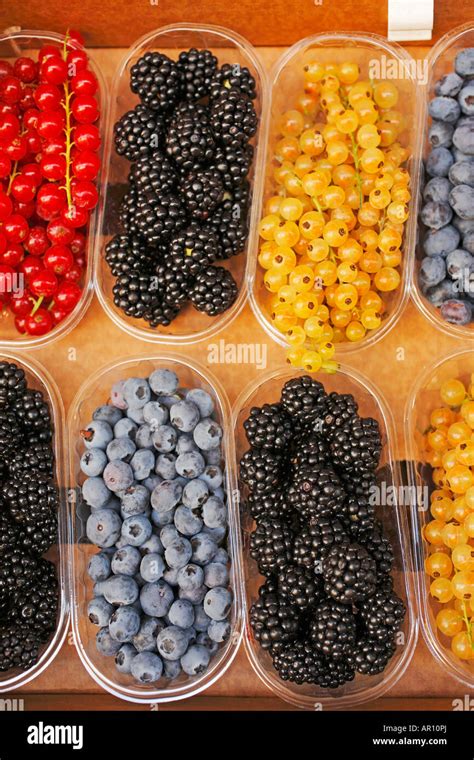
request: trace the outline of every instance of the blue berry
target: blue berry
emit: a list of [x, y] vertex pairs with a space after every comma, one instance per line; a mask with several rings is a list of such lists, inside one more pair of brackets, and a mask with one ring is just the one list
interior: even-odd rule
[[221, 464], [222, 456], [221, 449], [220, 445], [214, 449], [204, 452], [204, 455], [207, 465], [217, 466]]
[[193, 512], [190, 508], [183, 505], [177, 507], [174, 517], [174, 523], [178, 531], [183, 535], [188, 537], [193, 536], [200, 532], [203, 526], [203, 522], [199, 515]]
[[210, 651], [205, 647], [197, 644], [190, 647], [186, 653], [182, 656], [180, 661], [183, 670], [187, 675], [192, 676], [198, 675], [206, 671], [210, 660]]
[[211, 417], [214, 411], [214, 402], [211, 396], [205, 391], [196, 387], [195, 389], [191, 389], [185, 394], [186, 401], [190, 401], [198, 407], [201, 417], [204, 418]]
[[195, 428], [193, 433], [194, 441], [201, 450], [206, 451], [219, 447], [222, 439], [222, 429], [219, 424], [210, 418], [205, 418], [198, 423]]
[[99, 420], [95, 420], [87, 425], [85, 429], [80, 432], [83, 439], [84, 444], [87, 449], [97, 448], [105, 450], [107, 446], [113, 438], [114, 434], [112, 428], [107, 422]]
[[424, 257], [421, 262], [419, 275], [420, 277], [420, 283], [425, 287], [432, 287], [440, 283], [446, 276], [446, 267], [444, 258], [440, 256]]
[[179, 539], [179, 534], [174, 524], [170, 524], [163, 527], [160, 532], [160, 539], [165, 549], [175, 540]]
[[449, 172], [449, 178], [452, 183], [456, 185], [465, 184], [465, 185], [474, 186], [474, 161], [458, 161], [453, 164]]
[[174, 427], [183, 432], [188, 433], [193, 431], [199, 421], [200, 417], [199, 408], [192, 402], [183, 400], [178, 402], [171, 407], [170, 412], [170, 420]]
[[132, 546], [136, 547], [140, 546], [149, 539], [152, 533], [152, 525], [149, 519], [144, 514], [138, 514], [127, 518], [123, 521], [121, 533], [126, 542]]
[[472, 307], [470, 303], [461, 299], [451, 299], [443, 303], [440, 308], [440, 313], [444, 320], [450, 323], [463, 326], [469, 324], [472, 320]]
[[444, 301], [450, 299], [455, 295], [454, 286], [454, 282], [450, 279], [445, 279], [438, 285], [425, 290], [425, 294], [429, 302], [436, 307], [440, 307]]
[[423, 242], [424, 253], [428, 256], [446, 256], [449, 252], [454, 250], [458, 247], [460, 240], [460, 233], [453, 225], [448, 225], [439, 230], [430, 230], [426, 235]]
[[178, 456], [187, 453], [194, 451], [197, 452], [199, 450], [193, 439], [192, 435], [185, 433], [181, 433], [178, 438], [175, 451]]
[[157, 512], [156, 510], [152, 510], [151, 516], [151, 520], [154, 526], [158, 528], [162, 528], [167, 525], [173, 523], [174, 515], [176, 508], [177, 507], [173, 507], [172, 509], [165, 512]]
[[145, 513], [149, 506], [150, 500], [150, 493], [144, 485], [134, 483], [127, 489], [123, 492], [120, 492], [121, 506], [121, 510], [123, 518]]
[[428, 109], [429, 113], [432, 118], [437, 120], [454, 124], [461, 114], [461, 109], [459, 103], [453, 98], [446, 96], [438, 96], [430, 101]]
[[449, 253], [446, 259], [446, 268], [449, 275], [452, 279], [458, 279], [462, 277], [466, 271], [468, 274], [474, 266], [474, 260], [472, 256], [468, 251], [461, 249], [457, 249], [454, 251]]
[[115, 383], [112, 387], [110, 396], [111, 404], [121, 410], [126, 410], [127, 406], [124, 396], [124, 391], [125, 381], [123, 380]]
[[110, 491], [114, 492], [124, 491], [131, 486], [134, 481], [133, 473], [132, 469], [128, 463], [118, 460], [113, 461], [108, 463], [103, 474], [104, 483]]
[[148, 553], [141, 559], [140, 572], [143, 579], [147, 582], [152, 583], [158, 581], [163, 577], [166, 567], [165, 563], [161, 554], [155, 553]]
[[184, 589], [180, 587], [178, 595], [180, 599], [185, 599], [190, 601], [194, 605], [198, 605], [202, 603], [208, 590], [206, 586], [203, 585], [195, 589]]
[[138, 449], [142, 449], [153, 450], [152, 432], [149, 423], [145, 423], [140, 425], [136, 433], [135, 443]]
[[196, 644], [203, 646], [208, 650], [211, 657], [216, 654], [219, 648], [217, 643], [210, 638], [207, 632], [202, 632], [197, 635], [196, 640]]
[[104, 482], [101, 477], [90, 477], [85, 480], [82, 486], [82, 496], [84, 500], [90, 507], [94, 507], [101, 510], [111, 497], [111, 493]]
[[448, 178], [444, 177], [433, 177], [426, 183], [423, 193], [423, 200], [439, 203], [445, 203], [449, 202], [449, 194], [452, 186]]
[[454, 162], [454, 158], [450, 150], [444, 147], [433, 148], [428, 156], [425, 163], [427, 174], [433, 177], [447, 177], [451, 166]]
[[105, 551], [101, 551], [89, 558], [87, 569], [89, 577], [94, 581], [102, 581], [108, 578], [111, 573], [111, 562], [110, 557]]
[[463, 240], [463, 248], [466, 250], [470, 253], [474, 255], [474, 230], [472, 230], [464, 235]]
[[227, 523], [227, 509], [225, 504], [218, 498], [212, 495], [211, 495], [205, 503], [203, 507], [203, 516], [205, 525], [210, 528], [219, 528], [226, 527]]
[[163, 666], [162, 661], [159, 656], [152, 652], [145, 651], [140, 653], [132, 660], [131, 667], [131, 674], [139, 683], [148, 684], [157, 682], [161, 678], [163, 671]]
[[428, 202], [424, 204], [421, 210], [420, 216], [423, 223], [429, 228], [437, 230], [449, 224], [453, 216], [453, 211], [448, 203]]
[[172, 452], [167, 454], [160, 454], [157, 458], [155, 466], [155, 472], [159, 475], [165, 480], [173, 480], [176, 476], [176, 467], [175, 465], [177, 457]]
[[134, 636], [138, 633], [140, 626], [140, 616], [137, 610], [131, 606], [123, 606], [116, 609], [112, 615], [109, 624], [109, 631], [112, 638], [121, 643], [131, 642]]
[[134, 579], [128, 576], [118, 575], [109, 578], [100, 585], [105, 599], [112, 604], [119, 605], [131, 605], [138, 599], [139, 593], [138, 585]]
[[213, 620], [220, 621], [225, 619], [228, 615], [231, 609], [232, 603], [232, 594], [227, 588], [221, 587], [216, 587], [209, 590], [206, 594], [204, 601], [204, 608], [209, 617]]
[[[218, 527], [212, 528], [204, 525], [202, 532], [210, 537], [218, 547], [222, 543], [227, 534], [227, 526]], [[212, 560], [215, 561], [215, 554]]]
[[433, 147], [450, 147], [452, 143], [452, 138], [454, 130], [453, 125], [445, 122], [437, 121], [433, 121], [429, 129], [428, 136], [429, 141]]
[[201, 588], [204, 582], [204, 572], [201, 566], [191, 563], [180, 569], [177, 575], [178, 583], [181, 590], [186, 591], [193, 591]]
[[153, 472], [155, 465], [155, 457], [153, 452], [147, 449], [141, 449], [136, 451], [131, 460], [130, 465], [133, 471], [134, 478], [139, 481], [145, 480]]
[[193, 604], [186, 600], [179, 599], [174, 601], [169, 610], [168, 617], [171, 624], [184, 629], [193, 626], [195, 616]]
[[85, 451], [82, 455], [80, 462], [81, 471], [88, 477], [96, 477], [102, 474], [108, 461], [107, 456], [103, 449], [96, 448], [92, 448]]
[[227, 641], [230, 637], [232, 631], [231, 626], [228, 621], [223, 621], [211, 620], [207, 633], [208, 633], [210, 639], [218, 644]]
[[180, 571], [179, 569], [169, 569], [165, 571], [163, 578], [170, 586], [175, 587], [178, 585], [178, 575]]
[[111, 566], [114, 574], [118, 575], [118, 574], [130, 576], [134, 576], [138, 571], [141, 560], [141, 556], [139, 551], [135, 546], [127, 545], [116, 551], [112, 558]]
[[226, 565], [229, 563], [230, 559], [227, 551], [222, 547], [220, 547], [216, 553], [213, 559], [213, 562], [222, 564]]
[[131, 674], [131, 666], [133, 659], [137, 656], [137, 651], [133, 645], [127, 643], [122, 646], [119, 650], [115, 656], [115, 661], [116, 667], [119, 672], [123, 674]]
[[470, 77], [474, 75], [474, 48], [465, 48], [459, 52], [456, 56], [454, 65], [456, 73], [462, 77]]
[[93, 414], [93, 420], [98, 420], [106, 422], [113, 428], [118, 421], [122, 418], [122, 411], [115, 407], [110, 404], [107, 404], [97, 407]]
[[153, 617], [163, 617], [168, 614], [169, 609], [174, 600], [174, 594], [172, 588], [162, 579], [154, 583], [146, 583], [140, 591], [140, 600], [144, 613]]
[[127, 435], [113, 439], [108, 445], [106, 450], [108, 459], [110, 461], [118, 461], [118, 460], [129, 463], [136, 450], [136, 445]]
[[193, 480], [186, 484], [182, 493], [182, 500], [183, 504], [191, 509], [196, 510], [200, 508], [205, 502], [209, 496], [209, 490], [207, 485], [203, 478], [197, 480]]
[[107, 509], [101, 509], [91, 514], [87, 520], [86, 529], [86, 535], [91, 542], [102, 548], [113, 546], [120, 536], [121, 532], [122, 521], [119, 515], [115, 511]]
[[463, 84], [463, 78], [454, 72], [445, 75], [435, 84], [435, 94], [443, 96], [454, 97], [459, 93]]
[[206, 632], [211, 622], [211, 618], [205, 612], [203, 604], [194, 605], [194, 626], [197, 632]]
[[147, 478], [143, 481], [143, 485], [146, 487], [150, 494], [154, 491], [157, 486], [162, 482], [162, 478], [159, 475], [153, 474]]
[[169, 420], [169, 412], [166, 406], [157, 401], [150, 401], [145, 406], [143, 410], [145, 420], [150, 426], [152, 430], [155, 430], [158, 426], [166, 424]]
[[198, 477], [204, 473], [205, 467], [205, 461], [202, 455], [199, 452], [194, 451], [182, 454], [178, 456], [175, 464], [177, 474], [188, 479], [193, 479]]
[[139, 631], [133, 638], [133, 644], [138, 652], [147, 651], [157, 651], [156, 641], [159, 633], [165, 627], [163, 622], [159, 619], [155, 617], [144, 616], [142, 619]]
[[153, 533], [147, 541], [143, 543], [140, 547], [140, 551], [144, 554], [163, 554], [164, 548], [160, 538], [156, 533]]
[[144, 412], [142, 407], [138, 408], [129, 408], [126, 413], [127, 417], [139, 426], [145, 423]]
[[467, 185], [461, 185], [457, 185], [450, 191], [450, 202], [453, 209], [458, 216], [462, 219], [474, 219], [474, 188]]
[[102, 596], [96, 596], [89, 601], [87, 611], [89, 621], [94, 625], [98, 626], [101, 628], [108, 626], [111, 616], [114, 611], [114, 607]]
[[167, 512], [174, 508], [180, 501], [183, 489], [181, 485], [175, 480], [164, 480], [154, 490], [151, 495], [151, 504], [154, 510], [155, 510], [159, 513]]
[[177, 433], [175, 429], [168, 425], [160, 425], [152, 433], [152, 439], [154, 447], [161, 453], [168, 453], [174, 450], [177, 440]]
[[165, 660], [163, 664], [164, 664], [164, 674], [163, 672], [164, 677], [170, 680], [176, 679], [181, 673], [181, 665], [179, 660], [175, 661]]
[[185, 653], [189, 645], [189, 638], [183, 629], [175, 625], [170, 625], [162, 630], [158, 635], [157, 640], [157, 647], [158, 651], [164, 660], [175, 661], [179, 660]]
[[204, 584], [209, 588], [214, 588], [219, 586], [226, 587], [229, 582], [229, 572], [227, 567], [225, 564], [219, 563], [213, 561], [204, 567]]
[[474, 115], [474, 84], [469, 83], [463, 87], [459, 93], [457, 98], [460, 105], [461, 109], [464, 114], [469, 116]]
[[465, 154], [472, 156], [474, 153], [474, 124], [470, 122], [462, 124], [455, 129], [453, 136], [453, 145]]
[[149, 376], [149, 383], [153, 392], [158, 396], [164, 396], [168, 395], [172, 396], [177, 390], [179, 386], [179, 381], [177, 375], [173, 371], [166, 369], [157, 369]]
[[207, 465], [203, 473], [201, 474], [200, 479], [204, 481], [208, 487], [210, 491], [214, 492], [222, 485], [223, 481], [223, 475], [222, 471], [219, 466], [213, 465]]
[[470, 232], [474, 231], [474, 219], [462, 219], [455, 215], [453, 219], [453, 223], [455, 227], [460, 233], [462, 236]]
[[114, 436], [117, 438], [127, 437], [134, 441], [135, 441], [138, 429], [138, 425], [133, 421], [126, 417], [117, 422], [114, 428]]
[[125, 383], [123, 392], [124, 394], [124, 398], [128, 408], [142, 408], [151, 399], [151, 391], [148, 381], [142, 378], [130, 377], [132, 378], [127, 379]]
[[193, 550], [190, 542], [185, 537], [178, 537], [166, 546], [165, 551], [165, 558], [168, 565], [171, 569], [178, 569], [187, 565], [193, 554]]
[[97, 632], [96, 639], [96, 646], [99, 653], [104, 656], [109, 657], [115, 656], [121, 647], [121, 643], [113, 639], [110, 634], [108, 627], [104, 627]]
[[210, 536], [203, 532], [202, 532], [191, 538], [192, 554], [192, 563], [200, 565], [204, 565], [211, 561], [217, 550], [217, 545]]

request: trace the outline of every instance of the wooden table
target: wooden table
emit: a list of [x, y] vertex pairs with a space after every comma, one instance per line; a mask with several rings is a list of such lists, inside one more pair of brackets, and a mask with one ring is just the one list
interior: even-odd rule
[[[403, 427], [403, 411], [408, 392], [418, 372], [437, 358], [462, 347], [459, 341], [436, 331], [410, 302], [395, 328], [373, 348], [361, 350], [350, 358], [350, 364], [371, 378], [383, 391], [397, 423], [398, 456], [404, 458]], [[80, 325], [68, 336], [55, 345], [34, 351], [34, 356], [49, 369], [61, 389], [66, 409], [80, 386], [99, 367], [116, 359], [140, 353], [159, 353], [161, 347], [143, 343], [118, 329], [102, 310], [96, 298]], [[69, 637], [56, 659], [44, 673], [20, 692], [10, 695], [24, 700], [24, 709], [75, 709], [94, 710], [117, 709], [150, 709], [123, 702], [105, 693], [89, 676], [81, 664]], [[367, 710], [450, 710], [454, 699], [463, 698], [466, 688], [442, 671], [421, 640], [407, 672], [385, 698], [363, 706]], [[203, 695], [182, 702], [161, 706], [160, 710], [186, 709], [241, 710], [294, 709], [273, 696], [256, 677], [242, 648], [235, 661], [224, 677]], [[269, 339], [252, 314], [250, 307], [246, 306], [234, 323], [211, 341], [221, 340], [235, 344], [251, 341], [268, 343], [268, 369], [281, 367], [284, 362], [284, 350]], [[232, 404], [244, 385], [258, 376], [259, 370], [251, 365], [214, 365], [210, 368], [222, 382]], [[98, 60], [108, 78], [123, 54], [123, 49], [95, 50]], [[181, 356], [197, 359], [207, 366], [208, 347], [205, 342], [172, 349]], [[259, 53], [265, 65], [270, 66], [281, 52], [280, 48], [258, 48]], [[419, 47], [409, 50], [417, 57], [423, 56], [427, 50]]]

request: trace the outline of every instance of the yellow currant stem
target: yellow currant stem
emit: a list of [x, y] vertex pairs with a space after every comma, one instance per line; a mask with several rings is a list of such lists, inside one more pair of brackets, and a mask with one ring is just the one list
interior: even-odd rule
[[359, 163], [359, 158], [358, 147], [353, 133], [351, 133], [352, 153], [354, 160], [359, 197], [359, 208], [363, 207], [362, 206], [363, 200], [361, 180], [360, 174]]
[[466, 604], [465, 600], [462, 600], [463, 616], [464, 621], [466, 625], [468, 638], [470, 643], [471, 649], [474, 649], [474, 642], [472, 632], [472, 625], [468, 617]]
[[383, 230], [386, 218], [386, 211], [387, 210], [383, 209], [381, 218], [378, 225], [379, 227], [379, 232], [383, 232], [381, 231]]
[[31, 316], [32, 316], [37, 312], [41, 305], [44, 299], [44, 296], [40, 296], [35, 303], [33, 308], [31, 312]]
[[53, 299], [48, 306], [47, 309], [49, 311], [53, 309], [55, 305], [55, 301]]
[[16, 161], [15, 160], [12, 170], [10, 174], [8, 186], [8, 187], [5, 194], [10, 195], [13, 181], [19, 172], [17, 170], [18, 166], [18, 162]]
[[64, 188], [67, 196], [68, 208], [71, 208], [73, 204], [72, 200], [71, 183], [72, 176], [71, 165], [72, 134], [73, 128], [71, 124], [71, 117], [70, 102], [72, 94], [69, 90], [69, 84], [67, 80], [63, 85], [64, 89], [64, 100], [62, 104], [65, 111], [66, 121], [65, 129], [66, 141], [65, 159], [66, 163], [65, 183]]
[[312, 196], [312, 201], [316, 208], [320, 213], [322, 213], [322, 209], [317, 197], [316, 196]]

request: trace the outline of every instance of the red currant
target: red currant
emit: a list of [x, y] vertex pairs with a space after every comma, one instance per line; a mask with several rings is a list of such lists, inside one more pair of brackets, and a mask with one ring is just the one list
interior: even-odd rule
[[18, 161], [24, 158], [27, 153], [27, 142], [25, 136], [18, 136], [11, 141], [7, 143], [4, 148], [5, 154], [13, 161]]
[[13, 68], [14, 75], [20, 79], [23, 83], [33, 83], [37, 77], [38, 71], [38, 67], [33, 59], [26, 57], [19, 57], [15, 62]]
[[43, 263], [41, 259], [35, 256], [26, 256], [20, 264], [18, 268], [19, 272], [24, 275], [27, 281], [38, 273], [43, 270]]
[[26, 332], [26, 322], [28, 317], [26, 316], [17, 316], [14, 321], [17, 331], [21, 334], [25, 334]]
[[34, 200], [27, 203], [19, 202], [21, 201], [14, 200], [13, 207], [14, 214], [18, 214], [26, 219], [30, 219], [36, 212], [36, 206]]
[[37, 131], [41, 138], [48, 140], [58, 138], [63, 133], [64, 127], [64, 118], [63, 114], [57, 111], [45, 111], [38, 117], [37, 126]]
[[84, 70], [75, 75], [71, 81], [71, 90], [77, 95], [87, 95], [92, 96], [97, 92], [98, 86], [97, 78], [95, 76], [90, 70]]
[[71, 251], [76, 258], [82, 254], [85, 250], [86, 244], [86, 238], [84, 234], [79, 232], [75, 231], [74, 237], [70, 244]]
[[100, 133], [98, 127], [92, 124], [80, 124], [82, 125], [77, 125], [74, 131], [74, 142], [79, 151], [96, 151], [99, 149], [101, 142]]
[[51, 218], [60, 212], [66, 202], [66, 195], [65, 190], [56, 184], [50, 183], [41, 186], [38, 191], [37, 196], [37, 203], [46, 213]]
[[97, 177], [100, 167], [100, 160], [97, 154], [91, 151], [82, 151], [77, 154], [73, 161], [73, 170], [76, 177], [81, 180], [93, 180]]
[[97, 120], [99, 112], [96, 100], [93, 96], [82, 95], [73, 98], [71, 108], [73, 115], [77, 122], [84, 124], [90, 124]]
[[73, 205], [72, 206], [63, 208], [60, 215], [60, 219], [67, 225], [76, 228], [84, 227], [88, 222], [89, 216], [88, 211], [84, 210]]
[[28, 130], [24, 135], [26, 143], [27, 149], [27, 154], [31, 154], [35, 155], [41, 152], [42, 146], [41, 138], [35, 130]]
[[4, 60], [0, 60], [0, 79], [13, 74], [13, 67], [8, 61]]
[[58, 56], [52, 56], [42, 63], [40, 69], [40, 78], [42, 82], [54, 85], [62, 85], [66, 80], [68, 75], [67, 62]]
[[88, 60], [87, 55], [85, 51], [80, 49], [75, 50], [70, 50], [67, 56], [68, 71], [70, 76], [75, 76], [79, 72], [87, 69], [88, 64]]
[[18, 104], [15, 104], [11, 105], [0, 101], [0, 115], [6, 114], [10, 114], [19, 115], [19, 109]]
[[0, 152], [0, 179], [2, 179], [9, 176], [11, 171], [11, 163], [10, 159], [6, 156]]
[[40, 111], [35, 108], [28, 108], [23, 115], [23, 127], [28, 130], [33, 129], [31, 130], [36, 130], [37, 121], [40, 114]]
[[98, 204], [98, 192], [96, 186], [91, 181], [83, 180], [76, 183], [73, 188], [72, 191], [74, 202], [79, 209], [92, 210]]
[[40, 166], [43, 176], [50, 181], [60, 180], [65, 176], [66, 168], [66, 160], [64, 156], [58, 155], [46, 155], [41, 159]]
[[23, 165], [21, 171], [22, 175], [29, 178], [37, 188], [41, 184], [42, 180], [42, 176], [41, 171], [37, 163], [29, 163]]
[[64, 310], [57, 306], [53, 306], [49, 311], [51, 315], [54, 325], [56, 325], [63, 321], [67, 314]]
[[9, 113], [0, 115], [0, 140], [11, 141], [19, 135], [20, 131], [20, 121], [16, 115]]
[[64, 280], [68, 282], [73, 282], [77, 283], [81, 280], [83, 272], [83, 267], [79, 265], [76, 261], [64, 275]]
[[32, 179], [26, 176], [21, 171], [13, 180], [11, 186], [11, 193], [14, 198], [21, 202], [26, 203], [30, 202], [35, 196], [36, 190], [36, 186]]
[[22, 89], [20, 80], [16, 77], [7, 75], [0, 80], [0, 99], [5, 103], [11, 105], [17, 103], [21, 96]]
[[24, 243], [25, 248], [32, 256], [41, 256], [48, 248], [50, 244], [44, 227], [38, 226], [30, 228], [28, 236]]
[[76, 49], [84, 46], [84, 39], [81, 33], [77, 30], [72, 29], [68, 31], [68, 38], [66, 43], [67, 49]]
[[4, 191], [0, 189], [0, 222], [4, 222], [13, 212], [13, 206], [12, 202], [10, 198]]
[[7, 248], [7, 239], [4, 233], [0, 230], [0, 260]]
[[8, 240], [12, 243], [19, 243], [26, 239], [29, 229], [28, 224], [25, 218], [19, 214], [12, 214], [4, 221], [3, 230]]
[[74, 263], [74, 259], [69, 247], [62, 245], [54, 245], [47, 250], [44, 256], [44, 264], [47, 269], [53, 271], [56, 275], [63, 276], [70, 270]]
[[67, 313], [71, 312], [76, 306], [80, 299], [82, 294], [82, 290], [76, 283], [70, 282], [62, 282], [59, 287], [56, 294], [55, 299], [56, 304]]
[[60, 219], [53, 219], [48, 223], [47, 230], [48, 237], [53, 244], [60, 244], [69, 245], [74, 237], [74, 230], [70, 227], [66, 226]]
[[21, 110], [24, 111], [30, 108], [34, 107], [35, 103], [34, 98], [34, 88], [30, 86], [25, 86], [22, 88], [22, 92], [19, 104]]
[[66, 150], [66, 143], [64, 137], [57, 137], [44, 143], [42, 152], [42, 156], [48, 156], [64, 154]]
[[20, 264], [24, 257], [24, 252], [22, 246], [17, 244], [9, 244], [1, 257], [2, 263], [11, 267], [16, 267]]
[[25, 329], [27, 333], [33, 336], [40, 336], [49, 332], [53, 326], [53, 320], [50, 312], [40, 307], [34, 314], [27, 317], [25, 323]]
[[30, 278], [29, 285], [31, 292], [38, 297], [50, 298], [56, 293], [58, 286], [58, 281], [54, 272], [49, 269], [44, 269]]
[[46, 84], [40, 84], [36, 89], [34, 95], [35, 102], [38, 108], [42, 111], [55, 111], [61, 109], [61, 92], [57, 86]]
[[25, 294], [15, 293], [11, 296], [10, 304], [10, 308], [14, 315], [19, 316], [26, 316], [32, 309], [33, 303], [31, 297]]
[[60, 57], [61, 55], [59, 48], [51, 44], [43, 46], [39, 52], [38, 57], [38, 61], [40, 65], [50, 59]]

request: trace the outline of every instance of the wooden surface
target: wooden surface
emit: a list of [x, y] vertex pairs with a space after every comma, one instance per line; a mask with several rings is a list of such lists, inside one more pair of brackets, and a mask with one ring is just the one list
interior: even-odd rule
[[[67, 4], [67, 15], [65, 19], [63, 0], [29, 0], [25, 3], [6, 1], [0, 7], [0, 29], [16, 25], [29, 29], [40, 29], [64, 32], [66, 26], [79, 29], [84, 33], [88, 44], [96, 46], [129, 46], [139, 37], [165, 25], [184, 22], [221, 25], [237, 31], [255, 45], [290, 45], [307, 36], [336, 29], [348, 31], [368, 31], [382, 35], [387, 34], [387, 0], [365, 0], [362, 4], [348, 1], [336, 2], [332, 0], [241, 0], [230, 2], [214, 0], [123, 0], [118, 3], [114, 0], [84, 0]], [[472, 0], [435, 0], [433, 40], [437, 39], [456, 26], [473, 21]]]
[[[410, 303], [395, 328], [376, 346], [351, 354], [350, 364], [369, 377], [382, 390], [395, 417], [397, 429], [398, 457], [404, 458], [403, 427], [405, 401], [417, 373], [441, 356], [463, 347], [461, 342], [436, 331]], [[93, 304], [80, 325], [68, 336], [56, 344], [35, 351], [34, 356], [48, 368], [58, 383], [67, 409], [75, 393], [92, 372], [113, 360], [137, 354], [160, 354], [161, 346], [143, 343], [120, 331], [109, 319], [95, 298]], [[24, 699], [25, 709], [150, 709], [122, 702], [103, 692], [87, 674], [69, 640], [47, 671], [20, 692], [15, 692], [11, 696]], [[452, 709], [452, 700], [463, 698], [466, 688], [447, 675], [433, 659], [424, 644], [420, 642], [413, 660], [404, 676], [384, 699], [368, 704], [365, 709]], [[284, 364], [284, 350], [269, 340], [247, 305], [235, 322], [208, 342], [173, 349], [175, 353], [202, 361], [222, 381], [232, 404], [245, 385], [257, 378], [260, 370], [251, 365], [208, 364], [209, 344], [222, 340], [232, 344], [252, 342], [266, 344], [268, 348], [267, 369], [276, 369]], [[235, 661], [224, 677], [203, 695], [187, 701], [164, 706], [159, 709], [293, 709], [273, 697], [253, 672], [242, 648]], [[124, 51], [119, 50], [98, 51], [97, 56], [108, 77]], [[268, 67], [281, 51], [276, 49], [261, 48], [258, 52]], [[86, 5], [81, 5], [83, 16], [87, 16]], [[422, 56], [424, 51], [418, 48], [415, 55]]]

